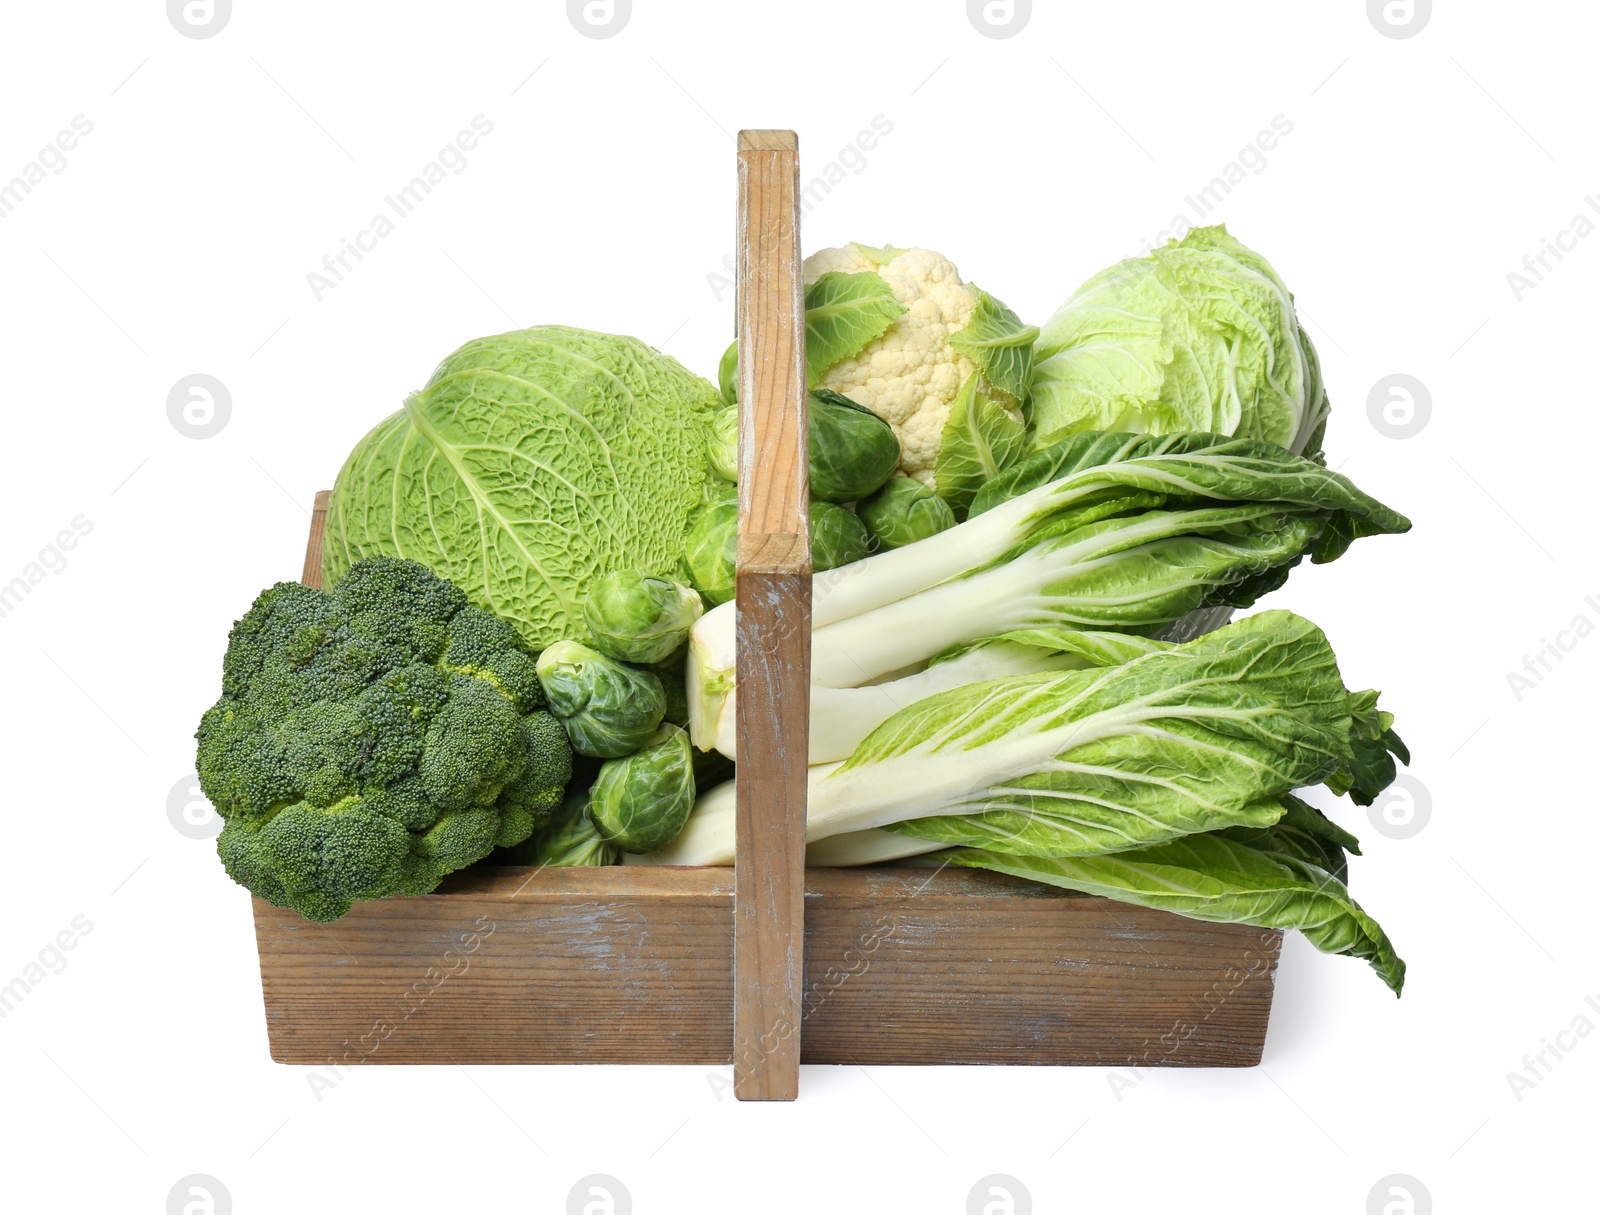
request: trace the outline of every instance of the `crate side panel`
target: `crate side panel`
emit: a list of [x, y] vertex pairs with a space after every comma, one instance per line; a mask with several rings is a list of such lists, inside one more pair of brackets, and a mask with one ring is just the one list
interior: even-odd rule
[[580, 893], [527, 899], [466, 894], [365, 903], [334, 924], [318, 925], [257, 901], [256, 913], [268, 1029], [274, 1059], [287, 1063], [726, 1063], [732, 1042], [731, 899], [653, 895], [588, 897]]
[[1198, 922], [1163, 913], [1087, 898], [947, 896], [929, 893], [893, 902], [816, 897], [808, 905], [807, 970], [803, 1001], [803, 1060], [808, 1063], [946, 1064], [987, 1063], [1118, 1066], [1252, 1066], [1260, 1062], [1282, 934], [1269, 930]]

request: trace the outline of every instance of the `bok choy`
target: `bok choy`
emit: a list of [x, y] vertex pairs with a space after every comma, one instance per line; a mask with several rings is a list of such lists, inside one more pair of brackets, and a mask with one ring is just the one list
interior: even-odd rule
[[[1356, 537], [1406, 531], [1409, 521], [1322, 466], [1266, 442], [1205, 435], [1084, 434], [1040, 452], [989, 483], [976, 495], [969, 520], [936, 536], [835, 569], [814, 582], [812, 682], [820, 687], [857, 688], [894, 673], [914, 672], [940, 652], [978, 639], [1030, 628], [1071, 628], [1153, 634], [1196, 609], [1219, 605], [1243, 607], [1282, 583], [1291, 567], [1309, 553], [1316, 563], [1335, 560]], [[688, 677], [693, 741], [704, 750], [715, 745], [719, 720], [734, 683], [734, 608], [725, 604], [702, 617], [692, 632]]]
[[[1379, 790], [1360, 784], [1371, 765], [1359, 757], [1358, 742], [1381, 737], [1390, 727], [1371, 694], [1352, 695], [1344, 686], [1327, 639], [1312, 623], [1286, 612], [1263, 612], [1181, 646], [1149, 642], [1147, 652], [1112, 666], [1009, 676], [957, 688], [917, 701], [884, 721], [842, 764], [812, 767], [808, 792], [807, 842], [878, 826], [913, 836], [935, 846], [958, 844], [1038, 857], [1086, 855], [1144, 847], [1195, 833], [1230, 827], [1267, 827], [1284, 816], [1282, 796], [1299, 787], [1331, 780], [1370, 798]], [[676, 844], [655, 858], [666, 864], [728, 864], [734, 855], [733, 790], [725, 785], [704, 795]]]

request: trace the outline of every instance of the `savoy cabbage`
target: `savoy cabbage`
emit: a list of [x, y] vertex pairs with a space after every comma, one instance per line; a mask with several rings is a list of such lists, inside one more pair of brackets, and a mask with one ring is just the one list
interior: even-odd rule
[[471, 341], [442, 362], [425, 387], [359, 442], [338, 474], [328, 514], [323, 583], [332, 587], [357, 560], [378, 554], [414, 559], [461, 586], [475, 604], [512, 622], [536, 650], [562, 639], [587, 637], [582, 613], [586, 590], [605, 574], [622, 569], [663, 577], [677, 569], [688, 514], [703, 499], [705, 430], [720, 402], [716, 387], [636, 339], [558, 326], [543, 326]]

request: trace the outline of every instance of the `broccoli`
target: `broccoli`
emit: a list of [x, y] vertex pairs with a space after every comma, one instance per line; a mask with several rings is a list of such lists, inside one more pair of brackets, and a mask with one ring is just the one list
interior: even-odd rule
[[563, 726], [547, 712], [533, 653], [510, 624], [470, 604], [462, 590], [413, 561], [378, 556], [355, 564], [330, 592], [284, 582], [265, 590], [231, 632], [223, 665], [223, 696], [203, 717], [196, 735], [201, 788], [226, 822], [216, 846], [229, 876], [267, 901], [318, 921], [338, 919], [357, 900], [430, 893], [444, 875], [524, 840], [548, 821], [572, 775], [572, 754]]

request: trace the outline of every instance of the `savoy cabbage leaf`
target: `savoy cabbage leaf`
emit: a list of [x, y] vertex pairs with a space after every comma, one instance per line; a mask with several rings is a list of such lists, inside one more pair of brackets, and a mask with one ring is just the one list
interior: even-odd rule
[[549, 325], [471, 341], [442, 362], [426, 386], [358, 443], [338, 475], [328, 514], [323, 583], [332, 587], [356, 560], [388, 554], [417, 560], [463, 588], [475, 603], [512, 622], [536, 650], [561, 639], [588, 637], [582, 614], [586, 588], [617, 569], [670, 577], [679, 562], [688, 515], [701, 502], [706, 478], [703, 450], [706, 428], [720, 401], [715, 387], [634, 338]]

